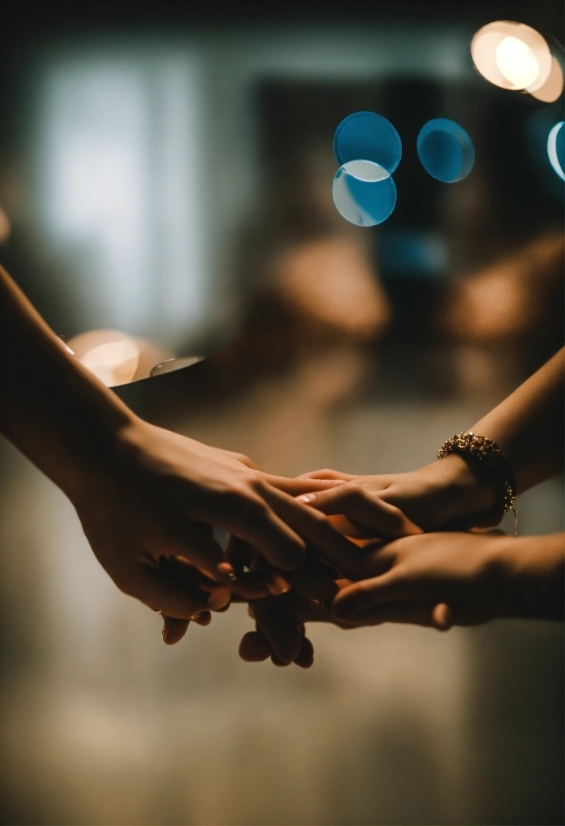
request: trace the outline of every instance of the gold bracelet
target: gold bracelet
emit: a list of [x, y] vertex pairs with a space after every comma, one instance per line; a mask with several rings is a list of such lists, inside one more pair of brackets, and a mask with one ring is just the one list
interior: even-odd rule
[[493, 482], [497, 495], [497, 503], [495, 507], [501, 508], [501, 516], [511, 510], [514, 515], [514, 535], [517, 535], [518, 511], [514, 506], [516, 495], [516, 482], [514, 472], [508, 460], [496, 442], [482, 435], [478, 435], [471, 432], [462, 432], [447, 440], [441, 447], [437, 455], [438, 460], [453, 452], [468, 456], [477, 461], [481, 467], [485, 470]]

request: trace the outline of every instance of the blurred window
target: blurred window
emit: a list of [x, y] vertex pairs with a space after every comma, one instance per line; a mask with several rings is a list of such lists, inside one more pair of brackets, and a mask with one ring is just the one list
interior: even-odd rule
[[201, 320], [205, 307], [204, 227], [202, 213], [202, 145], [198, 65], [190, 55], [173, 53], [163, 57], [93, 56], [55, 60], [47, 67], [42, 84], [38, 148], [41, 177], [40, 217], [45, 231], [58, 248], [72, 257], [73, 281], [69, 286], [89, 326], [114, 326], [132, 333], [152, 334], [172, 344]]

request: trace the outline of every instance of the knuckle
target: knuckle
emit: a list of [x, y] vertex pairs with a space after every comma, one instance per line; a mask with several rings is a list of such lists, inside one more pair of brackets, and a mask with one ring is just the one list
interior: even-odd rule
[[250, 498], [251, 494], [249, 487], [244, 481], [240, 480], [231, 484], [221, 491], [220, 495], [223, 505], [231, 510], [236, 508], [240, 508], [242, 504], [246, 504]]
[[370, 495], [358, 482], [351, 482], [347, 484], [347, 490], [345, 490], [344, 494], [348, 501], [352, 503], [364, 503], [372, 500]]

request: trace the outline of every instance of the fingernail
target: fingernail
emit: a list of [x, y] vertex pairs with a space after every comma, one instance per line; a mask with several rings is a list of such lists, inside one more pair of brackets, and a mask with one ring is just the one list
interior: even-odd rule
[[228, 577], [230, 581], [234, 581], [238, 578], [233, 567], [229, 562], [220, 562], [217, 566], [218, 572], [223, 575]]
[[217, 588], [207, 597], [207, 605], [213, 610], [218, 610], [229, 604], [231, 600], [231, 591], [227, 588]]
[[314, 493], [307, 493], [296, 497], [297, 500], [306, 504], [309, 504], [316, 500], [316, 494]]

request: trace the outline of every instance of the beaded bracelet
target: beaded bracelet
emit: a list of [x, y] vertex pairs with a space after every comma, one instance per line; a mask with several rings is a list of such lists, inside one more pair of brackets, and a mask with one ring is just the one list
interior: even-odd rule
[[482, 435], [478, 435], [471, 432], [462, 432], [447, 440], [441, 447], [437, 455], [438, 460], [453, 452], [468, 456], [477, 461], [490, 477], [495, 487], [497, 495], [497, 503], [495, 507], [500, 507], [502, 511], [501, 516], [511, 510], [514, 515], [514, 535], [517, 535], [518, 511], [514, 506], [516, 495], [516, 482], [514, 472], [508, 460], [496, 442]]

